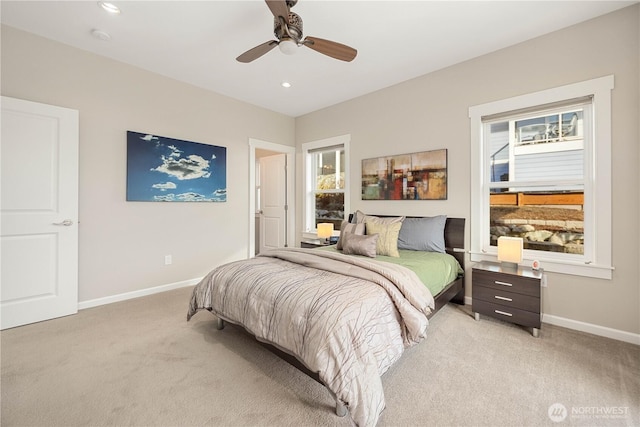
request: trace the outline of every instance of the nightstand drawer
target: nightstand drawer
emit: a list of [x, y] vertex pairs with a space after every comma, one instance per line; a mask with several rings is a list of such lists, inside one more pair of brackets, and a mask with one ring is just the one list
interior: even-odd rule
[[484, 271], [477, 269], [473, 269], [473, 285], [479, 284], [493, 289], [528, 295], [533, 297], [540, 298], [540, 280], [538, 279], [524, 277], [516, 275]]
[[472, 295], [473, 301], [480, 300], [502, 305], [507, 307], [511, 307], [527, 311], [535, 312], [539, 312], [540, 306], [540, 298], [528, 295], [511, 292], [508, 292], [503, 289], [496, 289], [492, 287], [480, 286], [474, 280], [472, 291]]
[[517, 324], [530, 327], [537, 328], [541, 328], [541, 321], [539, 313], [522, 310], [488, 302], [481, 300], [476, 300], [474, 297], [473, 302], [473, 311], [480, 314], [490, 315], [492, 317], [500, 319]]

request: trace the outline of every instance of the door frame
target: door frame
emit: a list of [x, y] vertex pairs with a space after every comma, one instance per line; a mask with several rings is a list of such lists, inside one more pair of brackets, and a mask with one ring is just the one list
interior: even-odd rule
[[255, 201], [256, 193], [256, 149], [262, 149], [285, 154], [287, 158], [287, 215], [286, 219], [287, 239], [287, 246], [291, 247], [295, 247], [295, 157], [296, 147], [273, 143], [252, 138], [249, 138], [249, 210], [248, 221], [249, 225], [248, 258], [255, 257], [255, 223], [256, 205]]

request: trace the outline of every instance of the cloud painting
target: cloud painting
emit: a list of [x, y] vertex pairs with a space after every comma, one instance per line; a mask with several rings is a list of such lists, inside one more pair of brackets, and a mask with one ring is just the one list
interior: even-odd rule
[[215, 146], [163, 137], [154, 135], [127, 131], [127, 201], [201, 202], [225, 202], [227, 197], [226, 180], [226, 147]]

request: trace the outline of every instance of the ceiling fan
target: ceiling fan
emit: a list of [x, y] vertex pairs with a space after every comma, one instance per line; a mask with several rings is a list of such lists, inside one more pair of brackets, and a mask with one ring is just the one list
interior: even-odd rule
[[297, 48], [301, 46], [306, 46], [318, 52], [336, 59], [348, 62], [352, 61], [357, 55], [357, 50], [343, 44], [315, 37], [308, 36], [303, 39], [303, 22], [300, 16], [290, 11], [291, 7], [295, 6], [298, 0], [265, 0], [270, 10], [274, 16], [274, 34], [277, 40], [271, 40], [257, 46], [245, 52], [236, 58], [238, 62], [248, 63], [262, 56], [277, 46], [285, 53], [290, 54], [294, 53]]

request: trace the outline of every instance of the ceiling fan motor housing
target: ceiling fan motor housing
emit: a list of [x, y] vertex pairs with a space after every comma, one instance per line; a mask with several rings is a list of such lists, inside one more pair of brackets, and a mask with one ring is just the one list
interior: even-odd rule
[[282, 38], [287, 38], [290, 36], [297, 44], [302, 39], [303, 33], [303, 22], [300, 16], [293, 12], [289, 12], [288, 19], [288, 34], [286, 29], [281, 24], [280, 20], [276, 17], [274, 20], [274, 34], [278, 40], [282, 40]]

